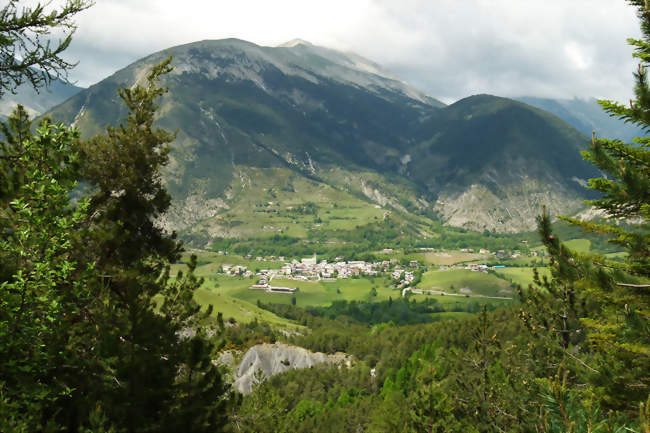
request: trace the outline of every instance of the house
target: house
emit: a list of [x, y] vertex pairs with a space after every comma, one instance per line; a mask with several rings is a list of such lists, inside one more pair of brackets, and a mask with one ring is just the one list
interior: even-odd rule
[[313, 257], [309, 258], [305, 258], [301, 259], [301, 263], [304, 265], [312, 265], [312, 266], [317, 264], [317, 256], [315, 252], [314, 253]]
[[266, 290], [269, 292], [274, 293], [295, 293], [297, 290], [297, 288], [280, 287], [274, 286], [268, 286], [270, 287]]

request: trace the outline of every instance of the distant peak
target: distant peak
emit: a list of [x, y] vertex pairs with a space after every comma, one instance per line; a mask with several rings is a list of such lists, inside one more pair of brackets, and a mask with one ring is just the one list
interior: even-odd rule
[[296, 38], [282, 44], [278, 45], [278, 47], [285, 47], [289, 48], [301, 45], [311, 46], [314, 45], [307, 41], [297, 38]]

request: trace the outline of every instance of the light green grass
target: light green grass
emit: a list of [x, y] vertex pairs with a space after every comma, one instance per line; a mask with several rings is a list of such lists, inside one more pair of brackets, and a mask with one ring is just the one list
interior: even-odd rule
[[490, 258], [490, 256], [486, 254], [467, 253], [459, 251], [441, 251], [439, 252], [429, 252], [421, 254], [423, 261], [438, 266], [448, 266], [460, 263], [471, 262], [475, 261], [486, 260]]
[[591, 241], [587, 239], [579, 238], [581, 239], [575, 239], [564, 242], [567, 247], [577, 252], [586, 253], [590, 252], [591, 246]]
[[467, 288], [471, 290], [471, 294], [479, 294], [489, 296], [511, 296], [512, 290], [509, 283], [492, 274], [489, 274], [462, 269], [462, 270], [431, 271], [423, 274], [422, 281], [417, 287], [421, 289], [427, 289], [440, 290], [450, 292], [458, 292], [462, 288]]
[[213, 307], [213, 315], [215, 318], [220, 311], [225, 321], [233, 317], [237, 322], [247, 323], [256, 319], [261, 322], [264, 322], [284, 328], [303, 328], [303, 327], [258, 307], [254, 304], [220, 293], [214, 290], [204, 288], [200, 288], [195, 293], [195, 300], [204, 308], [211, 304]]
[[523, 256], [518, 258], [509, 258], [500, 261], [500, 263], [509, 266], [524, 266], [533, 267], [537, 265], [541, 262], [545, 263], [548, 261], [544, 257], [530, 256]]
[[[499, 269], [495, 271], [496, 275], [497, 275], [516, 284], [520, 284], [522, 287], [527, 288], [529, 284], [533, 284], [533, 267], [513, 267], [509, 268]], [[541, 268], [537, 268], [541, 277], [545, 276], [550, 277], [550, 270], [546, 266]]]
[[[220, 293], [254, 304], [259, 300], [264, 303], [271, 303], [288, 304], [292, 302], [292, 298], [296, 297], [296, 306], [329, 306], [334, 300], [385, 301], [390, 295], [394, 299], [400, 296], [400, 292], [385, 286], [382, 279], [377, 278], [374, 283], [369, 279], [362, 278], [358, 279], [342, 279], [335, 282], [310, 282], [280, 279], [274, 279], [271, 284], [275, 286], [296, 287], [300, 289], [293, 294], [277, 293], [268, 293], [262, 290], [250, 290], [250, 286], [255, 283], [255, 279], [219, 276], [206, 281], [206, 285], [213, 286], [216, 293]], [[371, 297], [370, 292], [372, 287], [376, 288], [377, 296]], [[214, 287], [217, 282], [218, 287]]]
[[252, 271], [258, 268], [261, 269], [280, 269], [285, 263], [281, 261], [258, 261], [254, 259], [246, 259], [243, 257], [235, 254], [221, 255], [213, 252], [203, 251], [192, 251], [184, 253], [179, 263], [172, 265], [171, 271], [174, 276], [178, 270], [185, 271], [187, 268], [186, 264], [189, 260], [189, 256], [193, 254], [197, 255], [197, 267], [194, 274], [203, 277], [213, 276], [220, 272], [222, 265], [245, 266]]
[[618, 260], [623, 260], [628, 257], [628, 253], [626, 252], [614, 252], [616, 253], [611, 253], [605, 254], [605, 257], [609, 259]]

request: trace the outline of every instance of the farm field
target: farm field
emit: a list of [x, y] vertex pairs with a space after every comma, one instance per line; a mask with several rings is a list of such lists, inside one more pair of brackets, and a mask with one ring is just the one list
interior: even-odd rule
[[462, 293], [461, 289], [468, 289], [471, 291], [466, 294], [478, 294], [486, 296], [511, 296], [513, 292], [510, 283], [492, 274], [488, 274], [464, 269], [454, 270], [430, 271], [423, 274], [422, 281], [417, 287], [424, 290], [430, 289], [449, 292]]
[[216, 317], [219, 312], [221, 312], [225, 321], [233, 318], [238, 322], [247, 323], [256, 319], [261, 322], [265, 322], [279, 327], [293, 329], [302, 329], [303, 327], [248, 302], [219, 293], [212, 289], [204, 288], [200, 288], [195, 293], [195, 300], [201, 305], [205, 307], [211, 304], [214, 308], [213, 316]]
[[449, 266], [461, 263], [485, 260], [489, 259], [491, 255], [485, 254], [467, 253], [459, 251], [442, 251], [438, 252], [429, 252], [417, 255], [421, 257], [422, 261], [439, 266]]
[[[292, 302], [292, 298], [296, 297], [296, 306], [327, 306], [336, 300], [382, 301], [387, 300], [391, 295], [394, 299], [400, 296], [400, 291], [384, 286], [381, 279], [376, 279], [374, 284], [370, 279], [353, 279], [339, 280], [335, 282], [313, 282], [279, 279], [273, 279], [272, 285], [288, 287], [297, 287], [299, 290], [293, 294], [277, 293], [268, 293], [263, 290], [249, 290], [250, 286], [255, 283], [256, 279], [224, 276], [219, 276], [205, 282], [207, 287], [212, 286], [215, 293], [219, 293], [242, 300], [254, 305], [258, 300], [264, 303], [273, 303], [288, 304]], [[372, 286], [377, 290], [377, 296], [370, 297], [370, 293]]]
[[567, 247], [577, 252], [586, 253], [590, 252], [591, 248], [591, 241], [587, 239], [582, 238], [578, 239], [574, 239], [564, 242]]
[[[247, 322], [257, 319], [282, 327], [295, 327], [295, 324], [258, 307], [257, 302], [288, 304], [292, 303], [294, 298], [297, 306], [327, 306], [337, 300], [379, 302], [399, 298], [402, 292], [394, 288], [392, 279], [384, 277], [339, 279], [335, 281], [306, 281], [278, 278], [273, 279], [271, 285], [298, 288], [294, 294], [276, 293], [268, 293], [263, 290], [252, 290], [248, 288], [257, 282], [258, 277], [227, 276], [219, 273], [223, 265], [235, 265], [246, 266], [249, 270], [279, 268], [284, 262], [274, 261], [259, 261], [248, 259], [235, 255], [221, 255], [211, 252], [197, 251], [197, 262], [196, 275], [204, 278], [204, 284], [196, 293], [196, 301], [203, 305], [213, 304], [215, 315], [220, 311], [226, 321], [231, 317], [238, 321]], [[413, 295], [416, 300], [433, 298], [449, 309], [456, 309], [461, 313], [468, 303], [490, 303], [495, 304], [496, 300], [477, 298], [476, 295], [509, 297], [513, 295], [510, 280], [524, 284], [532, 280], [532, 268], [506, 268], [499, 270], [497, 274], [458, 269], [442, 271], [436, 270], [425, 272], [417, 288], [437, 290], [453, 293], [462, 293], [470, 296]], [[437, 255], [448, 261], [467, 260], [479, 255], [450, 252], [449, 256]], [[173, 266], [172, 273], [186, 269], [184, 262]], [[188, 261], [189, 253], [183, 256], [182, 261]], [[469, 289], [466, 293], [460, 289]]]
[[[495, 271], [497, 275], [502, 277], [507, 280], [511, 280], [514, 284], [520, 284], [522, 287], [527, 288], [529, 284], [533, 283], [533, 267], [513, 267], [511, 268], [506, 268]], [[537, 268], [541, 276], [545, 276], [550, 277], [550, 271], [548, 267]]]
[[172, 272], [179, 270], [184, 270], [191, 254], [197, 255], [197, 268], [195, 273], [200, 276], [206, 276], [215, 274], [220, 271], [221, 266], [225, 265], [241, 266], [245, 266], [253, 270], [256, 268], [267, 269], [279, 269], [284, 265], [284, 261], [256, 261], [254, 258], [250, 260], [235, 254], [221, 255], [215, 252], [203, 251], [190, 251], [183, 254], [179, 263], [172, 266]]

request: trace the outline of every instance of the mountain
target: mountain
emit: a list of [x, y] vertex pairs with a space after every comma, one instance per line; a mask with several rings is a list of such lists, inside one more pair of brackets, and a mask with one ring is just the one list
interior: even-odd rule
[[437, 192], [436, 208], [448, 224], [469, 228], [494, 230], [499, 232], [529, 230], [544, 204], [555, 214], [571, 214], [584, 207], [583, 201], [585, 180], [598, 175], [594, 169], [583, 161], [580, 152], [588, 142], [587, 138], [558, 118], [544, 111], [513, 100], [487, 95], [474, 95], [438, 111], [422, 123], [416, 140], [418, 144], [409, 151], [413, 161], [408, 167], [409, 177], [417, 183], [426, 185], [429, 190]]
[[[575, 212], [581, 205], [579, 183], [591, 173], [577, 152], [587, 139], [555, 116], [516, 101], [484, 95], [467, 98], [449, 107], [387, 73], [380, 66], [357, 55], [335, 51], [296, 40], [278, 47], [263, 47], [236, 39], [190, 43], [147, 56], [74, 96], [50, 112], [54, 118], [77, 126], [86, 138], [103, 130], [105, 124], [114, 124], [126, 114], [117, 97], [117, 88], [141, 83], [151, 67], [172, 53], [174, 70], [163, 80], [169, 91], [160, 102], [158, 125], [178, 132], [165, 177], [174, 204], [164, 223], [189, 238], [201, 233], [204, 238], [286, 233], [302, 236], [315, 229], [347, 230], [382, 219], [390, 212], [422, 236], [434, 235], [427, 229], [435, 212], [448, 223], [474, 229], [513, 231], [532, 228], [541, 203], [548, 203], [555, 212]], [[308, 201], [318, 210], [306, 228], [303, 206]]]
[[646, 135], [641, 128], [623, 121], [619, 119], [611, 117], [602, 109], [595, 98], [583, 99], [576, 98], [572, 99], [554, 99], [531, 97], [518, 97], [517, 100], [552, 113], [571, 125], [579, 131], [586, 135], [591, 136], [593, 130], [598, 136], [612, 139], [616, 138], [627, 142], [636, 137]]
[[18, 104], [22, 104], [31, 116], [37, 116], [44, 113], [48, 110], [64, 101], [83, 90], [82, 88], [69, 84], [57, 79], [53, 79], [48, 87], [40, 89], [37, 93], [30, 84], [25, 83], [18, 87], [15, 94], [8, 92], [0, 100], [0, 120], [6, 119]]

